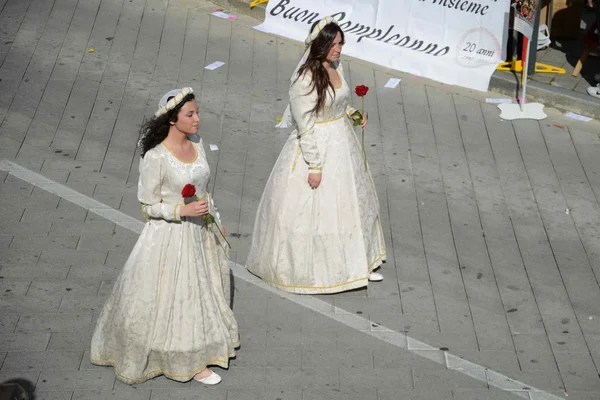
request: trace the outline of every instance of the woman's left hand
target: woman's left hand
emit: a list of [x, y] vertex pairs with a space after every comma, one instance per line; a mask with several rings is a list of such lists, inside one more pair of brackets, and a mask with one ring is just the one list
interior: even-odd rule
[[224, 226], [223, 228], [222, 226], [222, 232], [224, 237], [227, 237], [227, 231]]
[[367, 125], [368, 121], [368, 117], [366, 113], [365, 114], [360, 125], [361, 129], [365, 129]]

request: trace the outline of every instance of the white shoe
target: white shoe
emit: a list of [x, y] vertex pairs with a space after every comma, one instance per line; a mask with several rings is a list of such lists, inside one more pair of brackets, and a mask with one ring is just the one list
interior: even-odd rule
[[594, 97], [599, 98], [600, 98], [600, 84], [596, 85], [598, 86], [593, 86], [588, 88], [587, 90], [588, 94]]
[[375, 272], [371, 272], [370, 274], [369, 272], [368, 280], [371, 282], [379, 282], [383, 280], [384, 278], [382, 277], [384, 276], [379, 273]]
[[208, 376], [204, 378], [196, 378], [196, 376], [195, 375], [193, 379], [198, 382], [202, 383], [206, 385], [215, 385], [221, 382], [222, 378], [218, 374], [213, 371], [211, 371], [211, 375]]

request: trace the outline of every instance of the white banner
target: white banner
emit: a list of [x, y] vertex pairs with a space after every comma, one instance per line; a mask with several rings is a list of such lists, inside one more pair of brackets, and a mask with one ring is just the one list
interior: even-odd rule
[[485, 91], [488, 87], [490, 78], [499, 62], [504, 62], [510, 0], [269, 0], [264, 23], [254, 28], [262, 31], [272, 33], [303, 42], [313, 23], [328, 15], [337, 19], [346, 36], [346, 44], [343, 50], [344, 54], [397, 70], [421, 76], [445, 83]]

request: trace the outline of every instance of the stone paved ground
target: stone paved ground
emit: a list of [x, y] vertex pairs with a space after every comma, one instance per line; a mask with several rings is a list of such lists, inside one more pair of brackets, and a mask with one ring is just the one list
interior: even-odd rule
[[[81, 205], [92, 199], [141, 220], [136, 194], [138, 154], [135, 149], [139, 124], [155, 109], [157, 100], [169, 88], [191, 85], [199, 95], [205, 144], [219, 144], [219, 151], [209, 152], [216, 198], [232, 237], [234, 262], [244, 264], [257, 202], [286, 134], [272, 127], [285, 106], [289, 77], [302, 51], [301, 45], [251, 30], [258, 21], [242, 16], [236, 22], [209, 16], [216, 6], [201, 0], [0, 0], [0, 369], [0, 382], [22, 378], [36, 399], [432, 399], [559, 399], [600, 399], [600, 203], [600, 124], [571, 121], [550, 109], [548, 120], [505, 122], [484, 98], [498, 95], [472, 92], [385, 70], [354, 60], [346, 60], [345, 70], [352, 85], [365, 84], [373, 88], [366, 99], [371, 118], [367, 134], [369, 160], [380, 198], [389, 257], [382, 272], [387, 279], [364, 290], [319, 297], [321, 313], [293, 301], [315, 301], [307, 296], [284, 298], [236, 275], [234, 309], [240, 325], [243, 346], [220, 386], [208, 389], [193, 383], [182, 384], [159, 378], [131, 388], [116, 381], [112, 369], [90, 365], [87, 352], [96, 317], [137, 236], [115, 212], [93, 212]], [[329, 317], [346, 313], [358, 317], [351, 327]], [[523, 383], [522, 390], [503, 391], [508, 376]], [[392, 75], [404, 79], [396, 90], [382, 87]], [[227, 64], [213, 72], [202, 68], [217, 59]], [[41, 175], [7, 173], [11, 167]], [[457, 363], [450, 355], [459, 356], [476, 364]], [[404, 347], [391, 339], [405, 337]]]

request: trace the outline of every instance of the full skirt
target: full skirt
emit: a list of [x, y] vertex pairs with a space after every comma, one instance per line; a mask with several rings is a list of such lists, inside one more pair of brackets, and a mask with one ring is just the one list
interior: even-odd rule
[[199, 224], [200, 218], [191, 218], [182, 222], [169, 222], [162, 220], [150, 220], [145, 226], [110, 294], [100, 315], [93, 335], [91, 347], [91, 362], [98, 365], [112, 365], [119, 380], [130, 384], [142, 382], [161, 374], [171, 379], [186, 382], [209, 365], [228, 367], [229, 358], [235, 355], [234, 349], [239, 345], [237, 324], [229, 304], [230, 278], [227, 250], [223, 248], [213, 230], [204, 228]]
[[314, 133], [323, 161], [321, 185], [313, 191], [307, 183], [308, 167], [303, 158], [295, 131], [285, 144], [267, 183], [258, 208], [253, 235], [253, 239], [246, 265], [248, 270], [270, 284], [282, 290], [295, 293], [335, 293], [368, 285], [368, 274], [385, 260], [386, 253], [379, 215], [379, 204], [373, 180], [364, 160], [361, 146], [351, 124], [345, 117], [330, 122], [315, 125]]

